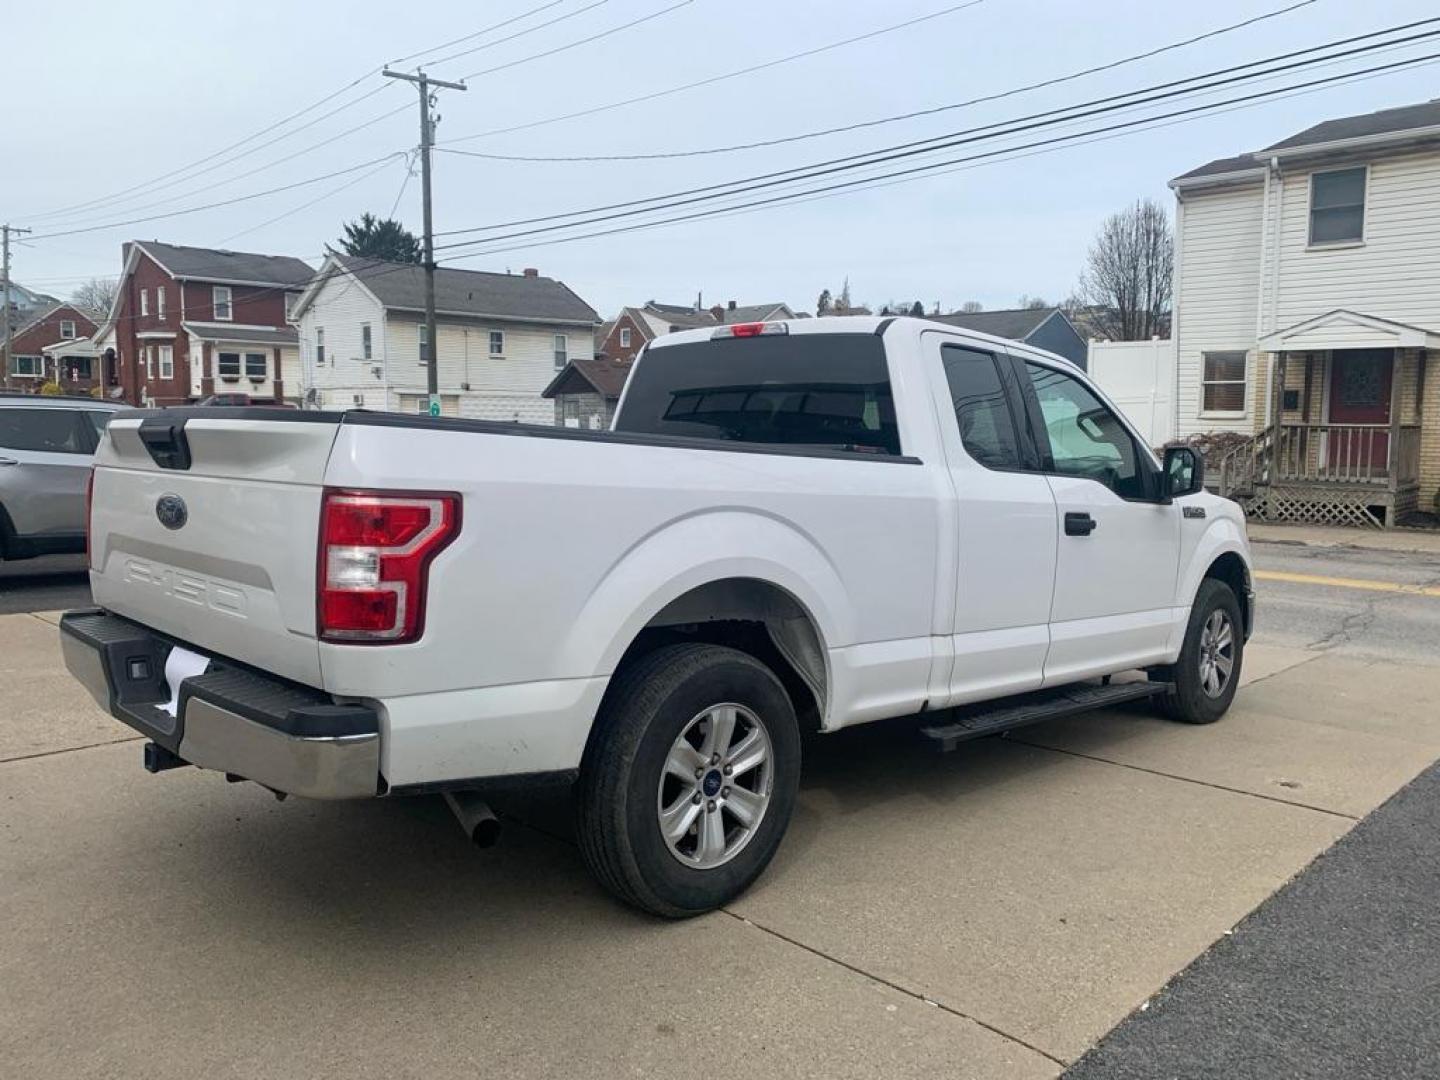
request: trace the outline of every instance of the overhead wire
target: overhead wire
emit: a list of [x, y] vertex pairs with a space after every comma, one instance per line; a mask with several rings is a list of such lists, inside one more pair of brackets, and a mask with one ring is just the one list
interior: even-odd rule
[[[1292, 60], [1296, 53], [1253, 61], [1212, 72], [1111, 95], [929, 137], [807, 164], [677, 191], [578, 210], [518, 219], [502, 223], [436, 232], [439, 237], [464, 235], [560, 221], [567, 218], [589, 218], [571, 225], [581, 225], [646, 212], [639, 207], [660, 203], [670, 207], [722, 196], [736, 194], [949, 148], [991, 136], [984, 133], [1006, 129], [1009, 134], [1104, 113], [1131, 106], [1156, 102], [1382, 49], [1413, 43], [1440, 35], [1440, 28], [1389, 41], [1377, 42], [1324, 56]], [[1315, 46], [1299, 52], [1315, 53], [1331, 49], [1349, 40]], [[1279, 58], [1293, 61], [1244, 74], [1236, 74], [1273, 63]], [[552, 226], [535, 232], [552, 231], [566, 226]]]
[[[1318, 0], [1298, 0], [1298, 2], [1177, 41], [1104, 63], [1040, 81], [965, 100], [864, 121], [835, 126], [788, 136], [699, 149], [631, 154], [584, 155], [530, 155], [444, 150], [449, 144], [486, 137], [487, 133], [457, 138], [436, 146], [444, 152], [492, 160], [548, 163], [571, 162], [644, 161], [708, 156], [769, 147], [891, 124], [1001, 100], [1021, 94], [1048, 88], [1145, 60], [1272, 19], [1314, 4]], [[1410, 26], [1434, 20], [1420, 20]]]

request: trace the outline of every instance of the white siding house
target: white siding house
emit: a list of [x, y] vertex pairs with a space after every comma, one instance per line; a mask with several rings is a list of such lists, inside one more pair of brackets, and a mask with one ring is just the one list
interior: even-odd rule
[[[553, 424], [555, 407], [540, 395], [573, 356], [589, 356], [597, 315], [564, 284], [529, 271], [514, 275], [441, 268], [437, 273], [438, 381], [443, 415]], [[418, 267], [332, 254], [296, 306], [306, 404], [324, 408], [360, 408], [422, 412], [428, 405], [423, 306], [423, 271]]]
[[1208, 163], [1170, 182], [1178, 200], [1175, 311], [1177, 431], [1181, 436], [1228, 430], [1253, 437], [1253, 444], [1229, 456], [1224, 480], [1255, 513], [1270, 518], [1388, 525], [1407, 513], [1436, 510], [1440, 491], [1440, 377], [1426, 373], [1440, 334], [1440, 101], [1323, 122], [1260, 151]]

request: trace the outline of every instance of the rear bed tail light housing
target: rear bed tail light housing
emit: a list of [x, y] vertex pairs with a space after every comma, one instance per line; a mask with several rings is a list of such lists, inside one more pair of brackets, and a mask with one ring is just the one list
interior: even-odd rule
[[459, 535], [462, 503], [457, 493], [372, 491], [326, 488], [322, 503], [317, 580], [317, 632], [321, 641], [340, 643], [398, 644], [416, 641], [422, 635], [429, 566], [435, 557]]
[[783, 322], [751, 322], [749, 323], [735, 323], [717, 328], [711, 335], [712, 340], [778, 335], [788, 335], [788, 325]]

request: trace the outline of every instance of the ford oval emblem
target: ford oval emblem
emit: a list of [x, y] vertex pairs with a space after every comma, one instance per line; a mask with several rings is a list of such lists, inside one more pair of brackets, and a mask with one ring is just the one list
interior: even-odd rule
[[161, 524], [168, 529], [177, 530], [183, 527], [188, 521], [188, 509], [183, 499], [178, 495], [166, 493], [159, 497], [156, 504], [156, 515]]

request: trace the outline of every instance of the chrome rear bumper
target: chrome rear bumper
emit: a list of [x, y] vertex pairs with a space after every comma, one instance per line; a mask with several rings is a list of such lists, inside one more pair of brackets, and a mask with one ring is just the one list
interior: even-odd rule
[[217, 657], [206, 672], [182, 680], [175, 716], [163, 707], [171, 697], [164, 679], [165, 658], [176, 643], [138, 624], [97, 609], [67, 612], [60, 621], [62, 652], [67, 668], [106, 711], [190, 764], [239, 776], [287, 794], [323, 799], [373, 797], [381, 791], [378, 715], [367, 706], [337, 705], [322, 692], [254, 672]]

